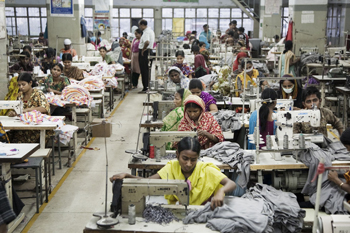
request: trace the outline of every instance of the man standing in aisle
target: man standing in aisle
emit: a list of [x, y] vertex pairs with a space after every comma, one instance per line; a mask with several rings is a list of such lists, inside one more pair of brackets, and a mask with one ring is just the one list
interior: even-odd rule
[[211, 30], [210, 32], [208, 24], [207, 24], [203, 25], [203, 27], [204, 31], [202, 33], [201, 31], [200, 37], [202, 36], [206, 37], [207, 40], [209, 44], [211, 43], [212, 35]]
[[146, 93], [149, 83], [149, 63], [148, 56], [153, 48], [153, 46], [155, 39], [155, 35], [152, 29], [150, 29], [147, 25], [147, 21], [143, 19], [139, 21], [139, 27], [143, 32], [143, 33], [140, 39], [139, 48], [139, 62], [142, 79], [143, 89], [138, 93]]

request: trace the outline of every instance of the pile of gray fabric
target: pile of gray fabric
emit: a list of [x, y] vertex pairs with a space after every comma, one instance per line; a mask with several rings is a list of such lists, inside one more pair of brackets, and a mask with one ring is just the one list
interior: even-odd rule
[[221, 127], [222, 131], [225, 132], [231, 130], [231, 132], [238, 130], [242, 127], [242, 122], [241, 124], [240, 118], [241, 114], [231, 110], [219, 110], [219, 111], [213, 114], [213, 115], [215, 119]]
[[[334, 144], [333, 148], [329, 147], [328, 150], [323, 150], [316, 145], [312, 143], [310, 148], [301, 152], [299, 157], [300, 161], [309, 167], [309, 171], [307, 180], [302, 191], [302, 193], [310, 196], [310, 201], [314, 206], [316, 201], [317, 179], [313, 182], [311, 182], [314, 178], [317, 173], [317, 169], [319, 162], [323, 159], [325, 168], [332, 166], [332, 162], [337, 155], [333, 156], [334, 149], [339, 148], [339, 144], [337, 147]], [[348, 214], [344, 207], [343, 202], [345, 198], [346, 192], [342, 190], [339, 186], [328, 180], [328, 169], [323, 173], [321, 190], [320, 197], [320, 208], [324, 207], [327, 214]], [[341, 158], [342, 156], [338, 156]]]
[[214, 158], [228, 165], [232, 168], [237, 168], [236, 172], [239, 176], [236, 182], [240, 187], [245, 188], [249, 180], [250, 172], [250, 164], [254, 163], [254, 154], [249, 151], [245, 151], [240, 148], [239, 144], [226, 141], [215, 144], [213, 147], [201, 151], [201, 156], [206, 156]]
[[258, 184], [253, 187], [249, 189], [249, 192], [243, 195], [242, 198], [255, 199], [261, 199], [269, 205], [273, 212], [273, 222], [274, 232], [301, 232], [303, 225], [303, 219], [306, 214], [305, 210], [301, 209], [297, 201], [297, 197], [292, 193], [278, 190], [271, 186], [263, 184]]
[[167, 224], [173, 221], [173, 220], [178, 221], [180, 220], [169, 210], [164, 208], [159, 205], [153, 205], [149, 204], [149, 206], [148, 204], [143, 212], [143, 218], [145, 218], [145, 221], [148, 222], [154, 222], [160, 224]]
[[332, 142], [328, 144], [328, 149], [329, 153], [333, 156], [335, 160], [345, 161], [349, 161], [350, 159], [350, 153], [346, 148], [340, 141], [335, 141], [337, 142]]

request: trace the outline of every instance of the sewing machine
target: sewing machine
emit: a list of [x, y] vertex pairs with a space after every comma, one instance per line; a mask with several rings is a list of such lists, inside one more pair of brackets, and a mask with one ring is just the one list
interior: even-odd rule
[[17, 101], [8, 101], [2, 100], [4, 101], [0, 101], [0, 109], [13, 109], [18, 115], [23, 113], [23, 102], [21, 100]]
[[338, 67], [336, 68], [331, 68], [328, 72], [328, 77], [333, 78], [344, 77], [348, 74], [344, 71], [344, 67]]
[[293, 107], [294, 103], [293, 99], [277, 99], [277, 101], [276, 105], [277, 111], [283, 110], [284, 108], [284, 111], [288, 111], [293, 110]]
[[189, 188], [188, 183], [183, 180], [176, 180], [154, 179], [127, 179], [129, 178], [123, 180], [122, 191], [121, 190], [122, 196], [122, 215], [128, 215], [128, 208], [130, 204], [135, 205], [136, 216], [141, 216], [145, 208], [145, 201], [147, 196], [155, 196], [172, 195], [176, 195], [178, 199], [180, 204], [187, 206], [189, 205]]
[[185, 137], [193, 137], [197, 136], [197, 133], [193, 131], [168, 131], [164, 132], [150, 132], [150, 144], [153, 144], [154, 148], [154, 152], [156, 156], [159, 152], [161, 157], [166, 156], [166, 144], [169, 142], [177, 142], [184, 138]]
[[[328, 215], [324, 216], [319, 216], [318, 219], [318, 229], [317, 229], [319, 233], [329, 233], [327, 232], [338, 233], [349, 232], [350, 226], [349, 215]], [[343, 203], [345, 208], [348, 212], [350, 212], [350, 204], [345, 201], [345, 199]]]
[[167, 115], [171, 112], [171, 110], [175, 108], [175, 106], [174, 102], [170, 100], [165, 100], [167, 101], [154, 101], [153, 104], [153, 121], [160, 120], [161, 120]]

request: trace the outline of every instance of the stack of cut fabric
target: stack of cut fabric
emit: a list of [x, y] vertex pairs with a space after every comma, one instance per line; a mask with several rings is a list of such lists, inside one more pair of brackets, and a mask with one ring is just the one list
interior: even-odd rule
[[201, 151], [201, 156], [206, 156], [214, 158], [228, 165], [233, 168], [237, 168], [236, 173], [240, 174], [236, 182], [240, 187], [245, 188], [249, 180], [250, 172], [250, 164], [254, 163], [254, 154], [250, 151], [245, 151], [240, 148], [239, 144], [226, 141], [215, 144], [213, 147]]
[[112, 77], [112, 78], [105, 79], [106, 86], [107, 85], [109, 85], [113, 87], [113, 88], [117, 88], [118, 86], [117, 78], [116, 77]]
[[45, 95], [49, 104], [52, 105], [57, 105], [55, 106], [63, 107], [64, 105], [64, 104], [61, 99], [61, 96], [53, 94], [54, 93], [49, 93], [45, 94]]
[[339, 141], [336, 141], [329, 144], [327, 149], [333, 156], [335, 160], [348, 161], [350, 160], [350, 153], [343, 144]]
[[295, 194], [289, 192], [285, 192], [278, 190], [271, 186], [263, 184], [257, 184], [248, 190], [250, 191], [241, 197], [247, 199], [253, 199], [257, 200], [261, 199], [269, 205], [273, 211], [273, 220], [274, 232], [301, 232], [303, 225], [303, 219], [306, 214], [305, 210], [301, 209], [297, 201]]
[[[310, 196], [310, 201], [314, 206], [316, 201], [317, 181], [318, 183], [317, 177], [318, 165], [322, 158], [323, 159], [325, 168], [332, 166], [332, 161], [335, 159], [331, 151], [340, 147], [333, 146], [333, 149], [329, 147], [328, 151], [322, 149], [315, 144], [311, 143], [311, 147], [308, 149], [301, 152], [299, 156], [300, 161], [309, 167], [309, 171], [307, 180], [302, 191], [302, 193]], [[343, 202], [345, 199], [346, 192], [340, 189], [338, 185], [328, 180], [328, 170], [325, 170], [323, 174], [322, 181], [320, 196], [320, 208], [324, 207], [327, 214], [348, 214], [343, 204]], [[313, 179], [316, 177], [315, 181]], [[345, 184], [345, 178], [344, 181]]]
[[24, 113], [19, 116], [20, 120], [25, 124], [29, 124], [33, 125], [40, 124], [46, 121], [54, 122], [58, 122], [60, 124], [58, 125], [63, 125], [62, 121], [60, 118], [47, 115], [40, 112], [36, 110], [35, 110], [28, 112]]
[[231, 110], [220, 110], [212, 115], [214, 116], [214, 117], [217, 121], [221, 127], [222, 131], [225, 132], [231, 130], [232, 132], [236, 130], [239, 130], [242, 126], [242, 124], [239, 118], [241, 114]]
[[92, 99], [92, 98], [88, 90], [85, 88], [79, 85], [77, 85], [73, 84], [75, 85], [70, 85], [64, 88], [64, 89], [62, 92], [62, 100], [67, 101], [76, 105], [79, 106], [85, 105], [90, 106]]
[[78, 84], [89, 90], [103, 89], [105, 86], [104, 81], [103, 83], [102, 76], [100, 75], [96, 76], [91, 76], [84, 79], [79, 82]]

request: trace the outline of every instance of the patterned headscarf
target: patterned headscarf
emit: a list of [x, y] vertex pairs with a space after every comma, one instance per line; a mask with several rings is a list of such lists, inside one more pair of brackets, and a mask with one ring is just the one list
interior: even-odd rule
[[196, 128], [196, 125], [195, 125], [193, 120], [191, 120], [186, 111], [186, 106], [188, 103], [192, 103], [197, 104], [200, 108], [201, 106], [202, 111], [198, 119], [199, 122], [201, 118], [205, 112], [205, 104], [204, 102], [199, 96], [195, 95], [190, 95], [185, 99], [184, 103], [185, 107], [184, 108], [184, 117], [187, 122], [193, 127], [191, 128]]

